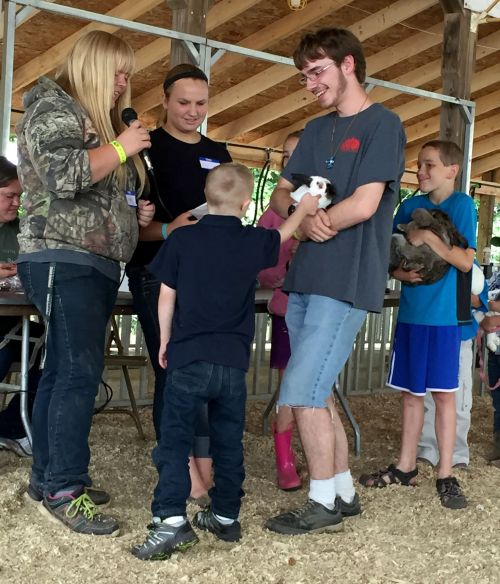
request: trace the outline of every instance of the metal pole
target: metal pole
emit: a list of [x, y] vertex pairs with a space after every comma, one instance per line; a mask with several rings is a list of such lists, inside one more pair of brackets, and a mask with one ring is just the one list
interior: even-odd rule
[[31, 426], [28, 414], [28, 378], [29, 356], [29, 341], [30, 333], [29, 324], [30, 322], [29, 315], [24, 315], [22, 318], [22, 330], [21, 353], [21, 362], [20, 385], [21, 390], [20, 395], [20, 407], [21, 417], [30, 445], [32, 445], [32, 439]]
[[12, 95], [13, 65], [14, 59], [14, 46], [16, 23], [16, 2], [4, 1], [3, 5], [4, 13], [4, 36], [2, 60], [2, 75], [0, 85], [0, 101], [3, 105], [1, 119], [1, 153], [5, 154], [8, 146], [10, 135], [10, 123], [11, 117]]
[[475, 104], [468, 106], [462, 105], [462, 112], [465, 119], [464, 151], [464, 158], [461, 181], [461, 188], [462, 192], [468, 193], [470, 188], [471, 170], [474, 134], [475, 112]]

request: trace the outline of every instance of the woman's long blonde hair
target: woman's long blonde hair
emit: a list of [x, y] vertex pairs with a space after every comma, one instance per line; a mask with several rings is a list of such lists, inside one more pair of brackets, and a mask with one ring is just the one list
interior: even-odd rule
[[[131, 96], [130, 83], [111, 109], [116, 72], [121, 72], [130, 77], [134, 71], [135, 61], [133, 49], [127, 42], [107, 32], [96, 30], [88, 33], [79, 38], [56, 74], [56, 81], [86, 110], [94, 125], [103, 145], [112, 141], [125, 127], [121, 119], [123, 109], [130, 106]], [[132, 158], [140, 177], [141, 192], [145, 181], [145, 169], [137, 154]], [[124, 188], [126, 180], [126, 165], [121, 165], [114, 173], [120, 185]]]

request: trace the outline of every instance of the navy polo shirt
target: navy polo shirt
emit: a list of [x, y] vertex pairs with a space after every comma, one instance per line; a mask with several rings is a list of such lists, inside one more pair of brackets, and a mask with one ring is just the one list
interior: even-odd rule
[[254, 337], [255, 291], [257, 274], [263, 269], [276, 265], [279, 256], [280, 236], [278, 231], [242, 225], [240, 219], [234, 216], [206, 215], [196, 224], [180, 228], [174, 231], [163, 244], [148, 269], [160, 281], [176, 291], [176, 299], [171, 338], [167, 348], [168, 370], [185, 366], [194, 361], [203, 361], [247, 370], [249, 365], [250, 345]]

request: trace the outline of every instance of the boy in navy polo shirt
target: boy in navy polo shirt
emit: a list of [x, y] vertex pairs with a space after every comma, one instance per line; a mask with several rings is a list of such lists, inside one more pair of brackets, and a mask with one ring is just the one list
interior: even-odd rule
[[389, 375], [388, 385], [402, 392], [402, 436], [399, 461], [378, 472], [361, 476], [359, 480], [365, 487], [384, 487], [389, 484], [415, 485], [418, 472], [416, 464], [417, 447], [424, 419], [424, 397], [427, 391], [431, 392], [436, 408], [435, 424], [439, 455], [436, 486], [442, 505], [448, 508], [457, 509], [466, 507], [467, 501], [456, 478], [452, 476], [452, 459], [456, 433], [456, 416], [455, 393], [459, 388], [459, 357], [461, 337], [461, 325], [471, 321], [471, 272], [476, 246], [477, 214], [473, 200], [466, 193], [456, 192], [454, 186], [464, 154], [454, 142], [435, 140], [425, 143], [419, 154], [417, 175], [420, 190], [425, 194], [407, 199], [400, 207], [394, 219], [394, 231], [399, 223], [408, 223], [414, 210], [418, 208], [443, 210], [468, 242], [467, 249], [456, 246], [449, 249], [438, 236], [428, 229], [413, 230], [408, 235], [409, 242], [417, 246], [425, 243], [451, 265], [441, 280], [429, 285], [419, 285], [421, 278], [417, 270], [407, 271], [397, 267], [392, 276], [402, 281], [401, 297]]
[[201, 405], [208, 402], [211, 452], [214, 468], [214, 486], [211, 490], [211, 505], [196, 515], [193, 522], [196, 527], [209, 531], [224, 541], [238, 541], [242, 534], [238, 519], [244, 476], [242, 437], [244, 429], [246, 392], [245, 375], [249, 363], [250, 345], [254, 336], [254, 301], [257, 272], [277, 264], [280, 245], [289, 239], [307, 214], [314, 215], [317, 209], [317, 197], [305, 196], [289, 219], [277, 230], [242, 226], [241, 220], [250, 204], [254, 181], [251, 172], [241, 164], [225, 163], [212, 170], [207, 176], [205, 191], [209, 213], [197, 223], [174, 231], [164, 244], [148, 268], [162, 283], [158, 310], [161, 334], [160, 365], [168, 368], [161, 422], [161, 438], [153, 453], [159, 476], [152, 505], [153, 519], [149, 534], [144, 543], [133, 547], [132, 554], [143, 560], [167, 559], [175, 550], [184, 550], [197, 543], [198, 539], [186, 517], [186, 503], [190, 490], [188, 458], [193, 439], [195, 415]]

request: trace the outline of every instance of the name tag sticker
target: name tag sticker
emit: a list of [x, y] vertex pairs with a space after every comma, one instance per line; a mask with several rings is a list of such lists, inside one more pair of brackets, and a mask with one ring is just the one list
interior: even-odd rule
[[135, 191], [126, 191], [125, 196], [127, 202], [130, 207], [137, 207], [137, 204], [136, 195]]
[[214, 168], [220, 165], [220, 161], [217, 160], [204, 157], [199, 157], [199, 160], [201, 168], [209, 170]]

